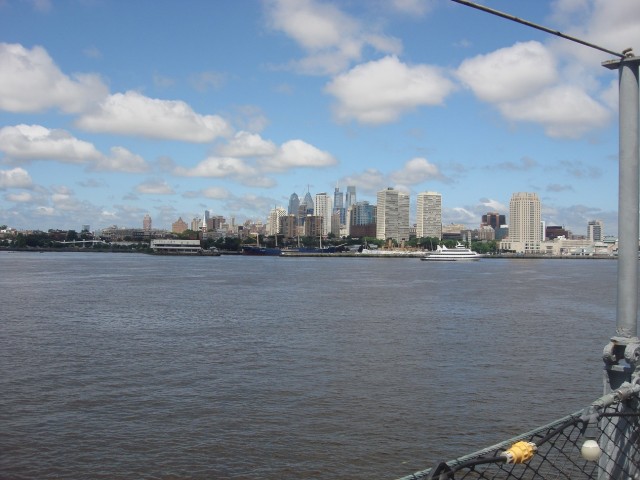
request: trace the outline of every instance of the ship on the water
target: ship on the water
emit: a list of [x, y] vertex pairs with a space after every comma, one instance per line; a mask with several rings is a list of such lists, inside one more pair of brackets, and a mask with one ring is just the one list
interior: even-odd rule
[[436, 250], [422, 257], [421, 260], [428, 261], [478, 261], [482, 256], [476, 252], [466, 247], [458, 242], [455, 248], [450, 249], [442, 245], [438, 245]]

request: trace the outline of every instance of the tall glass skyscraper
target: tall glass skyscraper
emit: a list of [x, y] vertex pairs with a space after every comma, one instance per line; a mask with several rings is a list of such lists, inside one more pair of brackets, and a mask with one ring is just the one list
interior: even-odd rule
[[356, 204], [357, 203], [356, 194], [356, 187], [354, 186], [347, 186], [346, 192], [345, 203], [344, 207], [347, 209], [351, 206]]
[[293, 193], [292, 193], [289, 200], [288, 209], [288, 214], [292, 216], [292, 214], [297, 216], [300, 204], [300, 201], [298, 196], [295, 192]]
[[334, 192], [334, 197], [333, 204], [334, 212], [339, 215], [339, 221], [342, 226], [346, 223], [346, 210], [344, 204], [344, 194], [340, 190], [338, 186], [336, 186]]

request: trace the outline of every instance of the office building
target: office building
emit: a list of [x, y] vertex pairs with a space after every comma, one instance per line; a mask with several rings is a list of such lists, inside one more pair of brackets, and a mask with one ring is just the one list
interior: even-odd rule
[[172, 223], [172, 230], [170, 230], [174, 233], [178, 233], [178, 234], [182, 233], [188, 229], [188, 227], [187, 223], [183, 221], [181, 217], [176, 221], [176, 222]]
[[332, 202], [330, 197], [326, 192], [316, 194], [315, 198], [314, 211], [314, 215], [323, 219], [322, 225], [322, 235], [326, 237], [331, 230]]
[[152, 220], [149, 214], [145, 214], [144, 218], [143, 219], [143, 230], [147, 231], [147, 232], [151, 230], [152, 228]]
[[416, 238], [430, 237], [442, 239], [442, 199], [441, 194], [434, 192], [423, 192], [418, 194], [417, 199], [417, 211]]
[[345, 209], [347, 209], [351, 206], [356, 204], [357, 203], [356, 194], [356, 187], [354, 186], [347, 186], [345, 198]]
[[300, 205], [300, 200], [296, 192], [292, 193], [289, 200], [288, 209], [287, 213], [290, 215], [298, 215], [298, 213]]
[[282, 207], [276, 207], [270, 211], [268, 219], [267, 228], [267, 235], [275, 235], [280, 233], [280, 218], [287, 216], [287, 211]]
[[376, 237], [378, 239], [385, 240], [392, 239], [399, 243], [404, 241], [409, 240], [409, 196], [390, 187], [377, 193], [377, 204]]
[[509, 230], [508, 237], [501, 242], [501, 249], [511, 251], [518, 253], [539, 253], [541, 250], [542, 240], [541, 203], [536, 193], [520, 192], [513, 194], [510, 201], [509, 218]]
[[489, 212], [483, 215], [482, 214], [481, 226], [488, 226], [492, 227], [494, 231], [498, 230], [501, 226], [506, 224], [506, 220], [505, 215], [500, 214], [497, 212]]
[[601, 242], [604, 238], [604, 233], [603, 222], [600, 220], [593, 220], [588, 222], [587, 235], [587, 239], [593, 242]]

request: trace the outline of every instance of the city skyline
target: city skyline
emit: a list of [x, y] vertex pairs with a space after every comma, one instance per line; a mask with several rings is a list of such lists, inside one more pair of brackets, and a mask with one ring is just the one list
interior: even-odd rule
[[[410, 195], [411, 224], [415, 223], [417, 193], [435, 191], [442, 195], [442, 224], [460, 223], [475, 228], [486, 212], [507, 213], [512, 191], [535, 192], [541, 200], [543, 220], [584, 235], [588, 220], [602, 219], [608, 234], [617, 234], [617, 75], [601, 66], [607, 55], [445, 0], [346, 2], [309, 0], [288, 0], [197, 2], [186, 8], [180, 2], [93, 2], [4, 0], [0, 8], [0, 223], [19, 229], [77, 229], [89, 223], [95, 230], [113, 225], [135, 226], [148, 213], [155, 227], [168, 229], [179, 217], [189, 221], [207, 209], [217, 215], [266, 223], [273, 206], [288, 207], [291, 194], [326, 193], [330, 202], [338, 186], [344, 202], [347, 186], [357, 187], [357, 200], [375, 204], [377, 191], [390, 187]], [[488, 0], [484, 4], [618, 51], [631, 46], [640, 51], [640, 4], [632, 0], [599, 0], [507, 3]]]

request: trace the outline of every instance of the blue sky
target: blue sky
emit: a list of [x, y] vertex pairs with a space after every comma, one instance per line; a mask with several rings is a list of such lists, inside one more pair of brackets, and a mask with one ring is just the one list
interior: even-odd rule
[[[537, 192], [543, 204], [543, 220], [585, 234], [587, 220], [603, 219], [606, 234], [617, 234], [618, 135], [617, 74], [600, 65], [613, 57], [447, 0], [218, 0], [214, 1], [0, 0], [0, 222], [19, 229], [79, 229], [86, 223], [94, 230], [111, 225], [141, 227], [144, 215], [150, 213], [155, 228], [168, 228], [179, 216], [188, 221], [206, 209], [237, 221], [265, 220], [271, 207], [287, 205], [290, 194], [332, 192], [336, 186], [356, 185], [358, 200], [375, 201], [375, 191], [391, 186], [411, 193], [413, 215], [417, 193], [429, 190], [443, 194], [443, 222], [478, 226], [481, 214], [494, 210], [506, 214], [512, 192]], [[485, 0], [484, 4], [616, 51], [632, 46], [640, 53], [640, 3], [636, 0]]]

